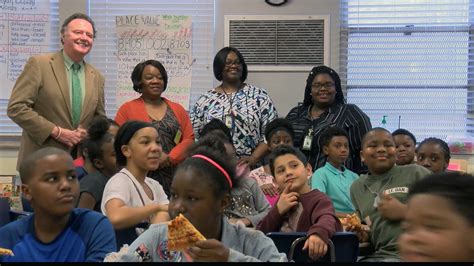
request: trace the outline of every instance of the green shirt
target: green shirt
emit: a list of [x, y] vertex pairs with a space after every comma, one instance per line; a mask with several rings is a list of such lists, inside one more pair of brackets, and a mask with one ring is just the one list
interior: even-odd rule
[[377, 194], [384, 192], [389, 194], [403, 203], [406, 204], [409, 188], [414, 182], [432, 173], [431, 171], [422, 166], [414, 164], [399, 166], [395, 165], [386, 173], [379, 175], [361, 175], [359, 179], [352, 184], [350, 191], [351, 198], [357, 213], [363, 222], [364, 220], [370, 227], [371, 231], [369, 239], [375, 250], [374, 254], [367, 257], [395, 258], [399, 258], [397, 243], [398, 238], [402, 231], [400, 225], [400, 221], [390, 221], [382, 217], [374, 206], [374, 202]]
[[359, 178], [357, 174], [349, 170], [343, 166], [342, 171], [336, 168], [327, 161], [324, 166], [316, 170], [313, 175], [311, 181], [311, 185], [312, 189], [317, 189], [326, 194], [330, 197], [333, 203], [336, 212], [348, 213], [352, 213], [355, 211], [350, 197], [350, 188], [353, 182]]

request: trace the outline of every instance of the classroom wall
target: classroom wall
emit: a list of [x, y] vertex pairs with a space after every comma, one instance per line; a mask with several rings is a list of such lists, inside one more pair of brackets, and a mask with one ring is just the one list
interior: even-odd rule
[[[289, 0], [287, 4], [280, 7], [274, 7], [266, 4], [264, 0], [216, 0], [216, 16], [215, 23], [216, 35], [215, 46], [216, 52], [224, 46], [224, 15], [330, 15], [330, 62], [329, 66], [338, 71], [339, 67], [339, 1], [331, 0]], [[307, 76], [311, 68], [304, 72], [249, 72], [247, 82], [256, 86], [261, 87], [267, 90], [275, 104], [280, 116], [286, 116], [289, 110], [299, 102], [303, 101], [304, 91]]]
[[[215, 16], [216, 14], [215, 27], [215, 48], [216, 52], [224, 46], [224, 15], [330, 15], [330, 66], [337, 71], [339, 67], [338, 63], [339, 57], [339, 1], [331, 0], [289, 0], [287, 4], [281, 7], [273, 7], [267, 4], [262, 0], [215, 0], [216, 5]], [[269, 93], [275, 104], [280, 116], [286, 116], [291, 107], [295, 106], [298, 102], [303, 100], [305, 81], [310, 68], [306, 72], [249, 72], [249, 74], [247, 82], [259, 87], [265, 88]], [[0, 144], [0, 174], [16, 174], [16, 160], [18, 153], [19, 141], [19, 137], [13, 137], [9, 142]], [[59, 13], [60, 25], [71, 13], [80, 12], [86, 13], [88, 9], [88, 0], [61, 0], [59, 3]]]
[[[339, 71], [339, 1], [333, 0], [289, 0], [287, 4], [281, 7], [273, 7], [266, 4], [264, 0], [215, 0], [216, 5], [215, 16], [216, 14], [215, 27], [215, 48], [216, 52], [224, 46], [224, 15], [330, 15], [330, 51], [329, 66]], [[276, 106], [280, 116], [285, 116], [291, 107], [295, 106], [298, 102], [303, 100], [303, 96], [306, 77], [310, 69], [308, 71], [302, 72], [249, 72], [249, 74], [247, 82], [266, 89], [269, 93]], [[19, 137], [2, 137], [3, 141], [0, 145], [0, 175], [4, 174], [8, 175], [16, 173], [16, 166], [19, 144]], [[75, 12], [82, 12], [86, 13], [88, 10], [88, 0], [59, 0], [60, 24], [70, 15]], [[474, 173], [474, 156], [470, 155], [452, 155], [453, 159], [462, 159], [468, 161], [467, 172]]]

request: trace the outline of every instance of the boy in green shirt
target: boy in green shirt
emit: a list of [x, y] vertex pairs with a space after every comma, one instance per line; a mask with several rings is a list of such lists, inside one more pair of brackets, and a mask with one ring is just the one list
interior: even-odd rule
[[330, 127], [321, 134], [320, 143], [320, 147], [322, 147], [322, 151], [327, 157], [325, 165], [314, 172], [311, 179], [311, 185], [312, 189], [317, 189], [330, 197], [333, 203], [337, 216], [341, 218], [347, 217], [346, 215], [354, 213], [354, 208], [349, 193], [350, 188], [352, 184], [359, 176], [345, 167], [344, 164], [349, 155], [349, 139], [345, 130], [338, 127]]

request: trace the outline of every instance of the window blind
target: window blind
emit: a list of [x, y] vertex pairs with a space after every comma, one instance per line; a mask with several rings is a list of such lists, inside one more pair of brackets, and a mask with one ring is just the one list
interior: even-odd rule
[[[97, 31], [97, 37], [94, 42], [94, 46], [91, 52], [88, 56], [88, 61], [100, 70], [105, 77], [105, 96], [107, 117], [114, 118], [117, 110], [115, 90], [117, 82], [117, 65], [116, 54], [117, 50], [116, 45], [117, 41], [115, 23], [115, 16], [122, 15], [188, 15], [192, 17], [192, 57], [196, 60], [193, 64], [191, 85], [190, 108], [200, 95], [213, 87], [212, 61], [214, 56], [214, 0], [169, 0], [151, 1], [115, 0], [89, 0], [89, 12], [96, 25]], [[131, 79], [130, 81], [130, 90], [133, 90]]]
[[[39, 7], [43, 7], [49, 4], [49, 8], [50, 28], [50, 37], [48, 51], [56, 51], [60, 49], [59, 34], [59, 11], [58, 0], [35, 0], [35, 6]], [[7, 108], [9, 99], [0, 99], [0, 136], [2, 141], [6, 137], [17, 136], [21, 135], [22, 129], [10, 119], [7, 115]], [[1, 13], [10, 13], [6, 7]], [[4, 89], [8, 89], [11, 93], [11, 88], [1, 88]], [[8, 33], [7, 29], [5, 29], [4, 34]], [[9, 5], [6, 2], [5, 6]], [[28, 58], [26, 58], [25, 63]], [[19, 5], [16, 6], [19, 8]]]
[[341, 26], [340, 71], [342, 82], [346, 86], [348, 102], [356, 104], [368, 114], [374, 127], [380, 126], [386, 128], [391, 132], [398, 128], [405, 128], [413, 133], [419, 142], [428, 137], [436, 137], [446, 140], [450, 137], [472, 135], [474, 127], [472, 74], [474, 70], [473, 59], [472, 2], [467, 0], [341, 0]]

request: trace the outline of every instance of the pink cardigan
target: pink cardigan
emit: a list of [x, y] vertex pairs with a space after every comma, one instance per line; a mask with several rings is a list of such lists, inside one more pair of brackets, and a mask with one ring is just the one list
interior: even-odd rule
[[[185, 151], [190, 145], [194, 143], [194, 133], [189, 116], [185, 109], [179, 104], [171, 101], [165, 98], [162, 98], [173, 112], [177, 119], [182, 133], [180, 141], [169, 153], [171, 163], [175, 165], [181, 162], [185, 159]], [[124, 103], [119, 109], [116, 115], [115, 120], [120, 126], [129, 120], [138, 120], [148, 122], [152, 122], [146, 110], [144, 99], [140, 97], [138, 98]]]

